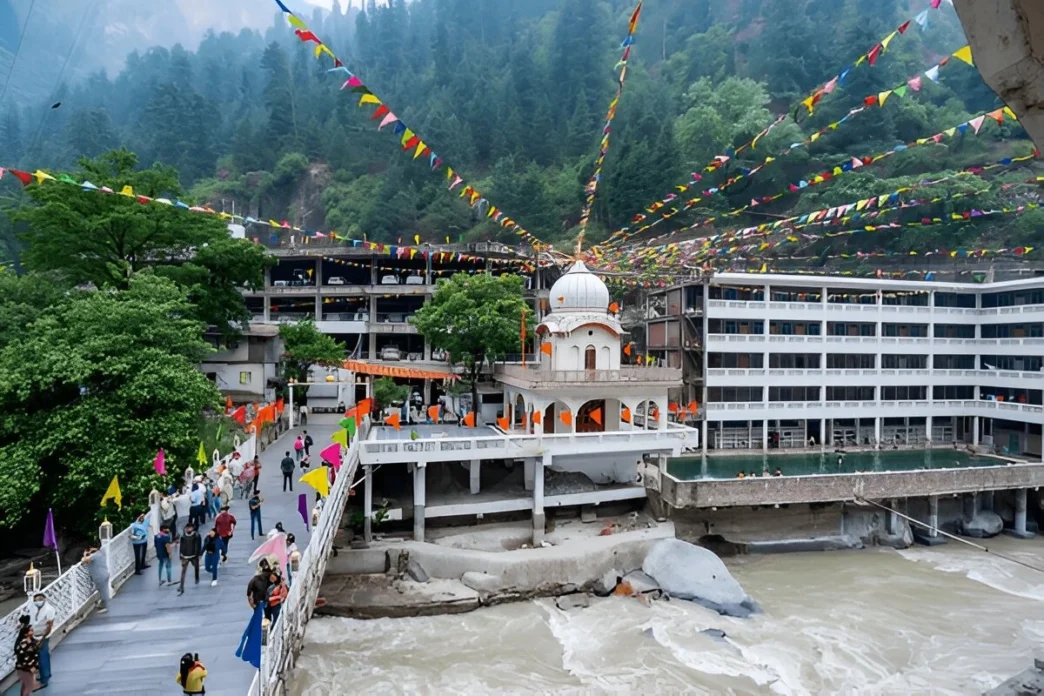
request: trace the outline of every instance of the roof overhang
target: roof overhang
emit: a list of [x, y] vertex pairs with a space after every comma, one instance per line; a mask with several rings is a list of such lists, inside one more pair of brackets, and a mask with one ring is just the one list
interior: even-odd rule
[[370, 363], [365, 361], [353, 360], [345, 360], [342, 368], [357, 374], [363, 374], [386, 377], [410, 379], [430, 379], [455, 380], [460, 378], [448, 368], [444, 371], [391, 365]]

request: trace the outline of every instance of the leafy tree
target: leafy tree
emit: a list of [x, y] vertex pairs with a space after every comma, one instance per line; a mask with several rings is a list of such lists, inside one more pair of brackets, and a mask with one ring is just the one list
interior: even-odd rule
[[[0, 491], [0, 526], [12, 528], [29, 515], [41, 515], [50, 506], [58, 512], [59, 523], [92, 534], [103, 513], [97, 504], [114, 474], [119, 477], [123, 495], [123, 511], [118, 513], [110, 506], [108, 513], [114, 524], [125, 524], [146, 505], [148, 492], [157, 482], [151, 464], [157, 448], [164, 447], [171, 472], [192, 464], [198, 444], [198, 417], [203, 410], [218, 407], [219, 393], [196, 366], [210, 350], [203, 338], [204, 324], [191, 318], [193, 311], [184, 291], [168, 280], [149, 272], [133, 275], [124, 290], [75, 290], [60, 299], [33, 297], [39, 277], [5, 281], [5, 289], [19, 295], [29, 305], [54, 301], [21, 329], [16, 338], [0, 346], [0, 407], [6, 415], [0, 422], [0, 478], [6, 482]], [[7, 302], [0, 311], [12, 310]]]
[[[439, 279], [432, 299], [411, 317], [410, 321], [433, 347], [445, 350], [453, 361], [465, 367], [472, 389], [472, 402], [476, 410], [476, 419], [480, 419], [477, 386], [479, 373], [484, 362], [494, 362], [519, 348], [522, 314], [526, 306], [523, 297], [524, 279], [517, 275], [457, 274], [447, 278]], [[527, 324], [532, 323], [531, 315], [527, 314]]]
[[[142, 205], [132, 196], [106, 195], [52, 182], [30, 185], [26, 191], [33, 204], [22, 207], [15, 216], [28, 227], [19, 235], [26, 245], [22, 261], [29, 270], [58, 273], [70, 284], [88, 283], [99, 289], [127, 289], [135, 274], [147, 268], [173, 279], [189, 292], [194, 317], [216, 327], [227, 335], [235, 335], [239, 323], [248, 321], [250, 316], [238, 289], [261, 287], [266, 259], [263, 249], [245, 240], [230, 240], [225, 223], [216, 216], [196, 214], [161, 204]], [[160, 166], [135, 171], [137, 160], [133, 153], [118, 149], [93, 160], [83, 160], [73, 178], [120, 191], [125, 185], [133, 187], [134, 194], [175, 198], [182, 193], [175, 170]]]
[[[284, 351], [281, 357], [280, 364], [282, 374], [285, 379], [300, 382], [307, 382], [310, 369], [315, 365], [334, 366], [341, 364], [345, 356], [344, 348], [329, 335], [320, 332], [313, 321], [281, 324], [279, 328], [280, 337], [284, 340]], [[308, 386], [295, 392], [295, 400], [301, 404], [307, 404]]]
[[403, 402], [408, 398], [410, 390], [407, 385], [399, 385], [391, 378], [383, 377], [374, 381], [373, 386], [373, 397], [376, 403], [378, 412], [381, 412], [388, 406]]

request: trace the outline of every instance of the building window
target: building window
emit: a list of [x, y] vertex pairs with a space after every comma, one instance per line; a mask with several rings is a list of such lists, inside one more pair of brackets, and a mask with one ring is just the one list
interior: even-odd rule
[[241, 371], [239, 374], [239, 384], [244, 385], [250, 384], [251, 380], [251, 371]]

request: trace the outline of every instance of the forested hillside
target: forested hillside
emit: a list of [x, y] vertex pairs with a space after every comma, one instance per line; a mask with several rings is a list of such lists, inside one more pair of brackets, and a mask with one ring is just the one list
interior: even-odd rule
[[[971, 65], [953, 58], [934, 75], [918, 80], [918, 88], [897, 90], [886, 103], [865, 104], [864, 98], [907, 83], [967, 44], [952, 7], [929, 0], [656, 0], [645, 5], [587, 238], [599, 242], [700, 173], [699, 187], [713, 187], [777, 154], [769, 167], [663, 222], [656, 236], [784, 190], [809, 175], [923, 139], [1002, 106]], [[131, 54], [119, 75], [96, 74], [63, 90], [61, 105], [0, 102], [0, 166], [63, 167], [121, 144], [137, 152], [141, 162], [173, 164], [196, 201], [257, 217], [382, 241], [419, 236], [425, 239], [515, 238], [447, 191], [446, 177], [399, 147], [399, 139], [370, 118], [372, 108], [358, 108], [358, 95], [340, 88], [345, 76], [312, 56], [315, 44], [299, 40], [290, 27], [278, 26], [263, 36], [254, 31], [208, 35], [196, 51], [156, 49]], [[613, 69], [634, 3], [627, 0], [392, 0], [377, 7], [369, 0], [364, 12], [323, 14], [308, 5], [288, 3], [374, 93], [492, 203], [542, 240], [566, 242], [575, 231], [617, 77]], [[1017, 123], [987, 121], [978, 135], [966, 129], [932, 147], [917, 147], [838, 181], [764, 205], [758, 214], [726, 218], [729, 227], [757, 224], [770, 217], [834, 206], [1033, 150]], [[965, 177], [924, 189], [927, 196], [968, 192], [965, 207], [987, 208], [1027, 201], [1026, 171], [1005, 166], [1006, 188], [990, 177]], [[1025, 243], [1037, 220], [1027, 215], [961, 228], [962, 241], [988, 233], [1005, 236], [1005, 243]], [[944, 226], [889, 238], [897, 248], [938, 245], [956, 233]], [[800, 101], [847, 67], [852, 71], [809, 113]], [[786, 155], [785, 150], [861, 106], [866, 110]], [[928, 8], [926, 20], [909, 24], [869, 61], [865, 54], [903, 23]], [[783, 113], [788, 117], [750, 149], [735, 152]], [[703, 170], [718, 154], [730, 157], [727, 165], [711, 172]], [[931, 215], [961, 210], [944, 201]]]

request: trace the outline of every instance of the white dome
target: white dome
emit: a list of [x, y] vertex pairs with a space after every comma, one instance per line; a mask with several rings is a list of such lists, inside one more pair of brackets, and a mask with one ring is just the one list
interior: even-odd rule
[[610, 294], [604, 282], [589, 271], [581, 261], [577, 261], [552, 287], [549, 294], [549, 303], [552, 313], [579, 312], [607, 314], [610, 301]]

